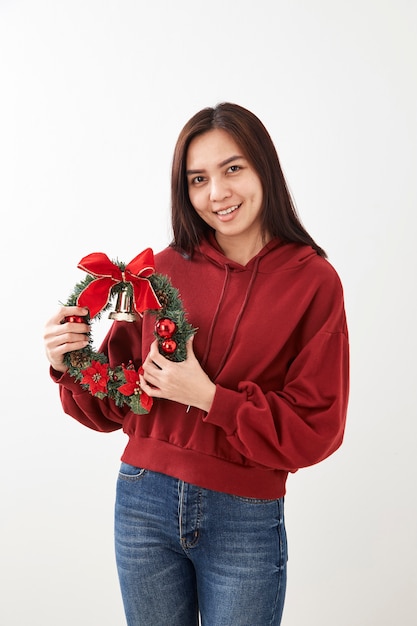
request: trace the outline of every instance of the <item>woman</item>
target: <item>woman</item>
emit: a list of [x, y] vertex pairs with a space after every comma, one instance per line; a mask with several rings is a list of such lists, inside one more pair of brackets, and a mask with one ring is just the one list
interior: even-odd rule
[[53, 379], [59, 383], [63, 410], [90, 428], [108, 432], [122, 427], [130, 439], [122, 456], [116, 496], [115, 535], [117, 564], [128, 626], [196, 626], [199, 612], [203, 626], [261, 626], [281, 624], [286, 585], [287, 546], [284, 519], [284, 493], [288, 473], [319, 462], [334, 452], [342, 442], [348, 401], [348, 339], [341, 282], [322, 250], [301, 225], [288, 192], [275, 148], [267, 131], [255, 114], [235, 104], [223, 103], [195, 114], [181, 131], [175, 148], [172, 170], [172, 207], [173, 243], [155, 257], [156, 271], [167, 275], [179, 290], [189, 321], [199, 330], [187, 346], [187, 360], [176, 364], [161, 355], [153, 338], [153, 318], [146, 314], [140, 323], [114, 322], [101, 349], [113, 364], [131, 359], [143, 367], [140, 388], [155, 400], [149, 415], [140, 416], [92, 396], [67, 374], [62, 355], [85, 346], [85, 324], [60, 323], [68, 315], [83, 315], [87, 311], [79, 307], [61, 308], [46, 326], [45, 341]]

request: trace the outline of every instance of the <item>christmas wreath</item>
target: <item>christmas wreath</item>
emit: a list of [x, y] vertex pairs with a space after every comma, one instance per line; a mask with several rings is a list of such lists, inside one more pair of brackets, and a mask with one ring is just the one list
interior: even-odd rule
[[[84, 280], [76, 284], [65, 306], [80, 306], [89, 308], [89, 314], [86, 318], [77, 316], [68, 316], [62, 322], [79, 322], [91, 324], [95, 319], [99, 319], [102, 312], [110, 307], [113, 297], [117, 296], [117, 302], [123, 302], [123, 313], [116, 309], [109, 317], [115, 320], [134, 321], [146, 311], [156, 316], [154, 335], [158, 341], [159, 351], [167, 358], [176, 362], [186, 360], [186, 342], [196, 331], [187, 320], [178, 291], [171, 283], [168, 277], [162, 274], [155, 273], [153, 253], [149, 247], [127, 264], [117, 261], [112, 261], [103, 253], [93, 253], [83, 258], [77, 267], [89, 273]], [[143, 371], [141, 367], [137, 370], [131, 360], [110, 368], [106, 354], [94, 350], [91, 329], [88, 334], [89, 342], [85, 348], [67, 353], [63, 357], [70, 375], [94, 396], [101, 399], [110, 397], [118, 407], [126, 403], [135, 414], [145, 414], [149, 412], [154, 400], [141, 390], [138, 377]]]

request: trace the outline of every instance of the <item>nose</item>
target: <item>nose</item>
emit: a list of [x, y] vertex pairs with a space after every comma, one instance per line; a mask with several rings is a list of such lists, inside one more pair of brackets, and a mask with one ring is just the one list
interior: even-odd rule
[[210, 200], [213, 202], [220, 202], [231, 195], [231, 192], [228, 185], [226, 180], [223, 178], [216, 178], [211, 178], [210, 185], [210, 191], [209, 189]]

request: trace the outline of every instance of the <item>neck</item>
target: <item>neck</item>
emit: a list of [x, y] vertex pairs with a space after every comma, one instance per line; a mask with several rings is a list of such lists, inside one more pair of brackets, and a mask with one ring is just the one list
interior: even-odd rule
[[224, 237], [220, 234], [216, 232], [215, 235], [217, 242], [225, 256], [231, 260], [240, 264], [241, 265], [245, 265], [254, 257], [258, 254], [271, 239], [271, 238], [267, 233], [265, 236], [259, 235], [256, 239], [250, 238], [246, 240], [241, 238]]

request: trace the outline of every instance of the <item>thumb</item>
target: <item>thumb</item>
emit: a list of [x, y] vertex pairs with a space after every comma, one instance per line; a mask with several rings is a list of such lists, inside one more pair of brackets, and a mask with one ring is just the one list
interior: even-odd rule
[[187, 358], [191, 356], [194, 356], [193, 344], [194, 338], [194, 334], [187, 340], [186, 344]]

